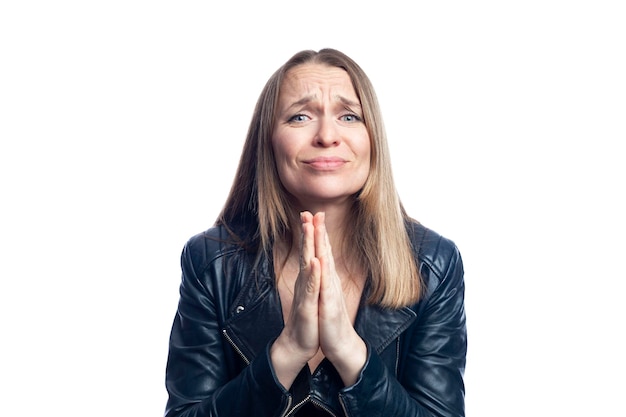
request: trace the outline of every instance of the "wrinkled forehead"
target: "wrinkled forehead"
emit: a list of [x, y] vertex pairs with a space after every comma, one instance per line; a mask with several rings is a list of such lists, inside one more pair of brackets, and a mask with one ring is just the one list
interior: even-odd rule
[[305, 97], [321, 99], [325, 96], [332, 97], [340, 97], [344, 100], [348, 100], [354, 102], [359, 102], [354, 86], [348, 72], [341, 68], [325, 64], [315, 63], [306, 63], [293, 67], [287, 71], [281, 83], [279, 91], [279, 102], [286, 100], [300, 100]]

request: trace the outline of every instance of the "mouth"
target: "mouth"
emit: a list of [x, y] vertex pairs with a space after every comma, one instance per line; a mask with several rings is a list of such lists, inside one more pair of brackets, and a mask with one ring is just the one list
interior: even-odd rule
[[308, 160], [304, 160], [303, 163], [315, 169], [320, 170], [331, 170], [339, 168], [346, 164], [347, 162], [345, 159], [337, 157], [316, 157]]

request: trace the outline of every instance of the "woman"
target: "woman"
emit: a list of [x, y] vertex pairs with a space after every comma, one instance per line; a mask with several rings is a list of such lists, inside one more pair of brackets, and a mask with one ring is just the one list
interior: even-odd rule
[[171, 335], [165, 383], [169, 394], [165, 416], [463, 416], [466, 343], [463, 270], [461, 258], [455, 245], [407, 216], [395, 191], [381, 115], [373, 89], [365, 73], [353, 60], [335, 49], [298, 52], [269, 79], [256, 106], [232, 189], [214, 227], [190, 239], [183, 251], [180, 300]]

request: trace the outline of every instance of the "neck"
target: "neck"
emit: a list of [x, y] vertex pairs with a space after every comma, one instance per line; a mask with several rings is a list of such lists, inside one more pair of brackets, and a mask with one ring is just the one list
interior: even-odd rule
[[317, 205], [315, 208], [303, 208], [300, 210], [296, 209], [292, 214], [293, 235], [292, 236], [291, 246], [285, 241], [276, 242], [274, 249], [274, 261], [278, 273], [289, 270], [297, 271], [299, 268], [301, 232], [299, 212], [306, 210], [314, 214], [318, 212], [326, 212], [325, 223], [331, 246], [334, 260], [337, 270], [342, 277], [349, 277], [354, 274], [360, 272], [362, 266], [357, 265], [357, 261], [354, 257], [354, 253], [350, 249], [349, 243], [345, 244], [346, 231], [350, 226], [347, 220], [351, 212], [347, 204], [345, 207], [336, 205], [326, 206]]

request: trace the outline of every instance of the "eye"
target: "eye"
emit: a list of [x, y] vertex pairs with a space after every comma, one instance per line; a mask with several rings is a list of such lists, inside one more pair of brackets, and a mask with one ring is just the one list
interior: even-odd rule
[[356, 114], [350, 113], [351, 114], [346, 114], [341, 116], [340, 119], [345, 122], [351, 123], [360, 122], [362, 121], [362, 118]]
[[309, 120], [309, 118], [307, 115], [303, 114], [297, 114], [292, 116], [288, 119], [289, 124], [290, 123], [300, 123]]

